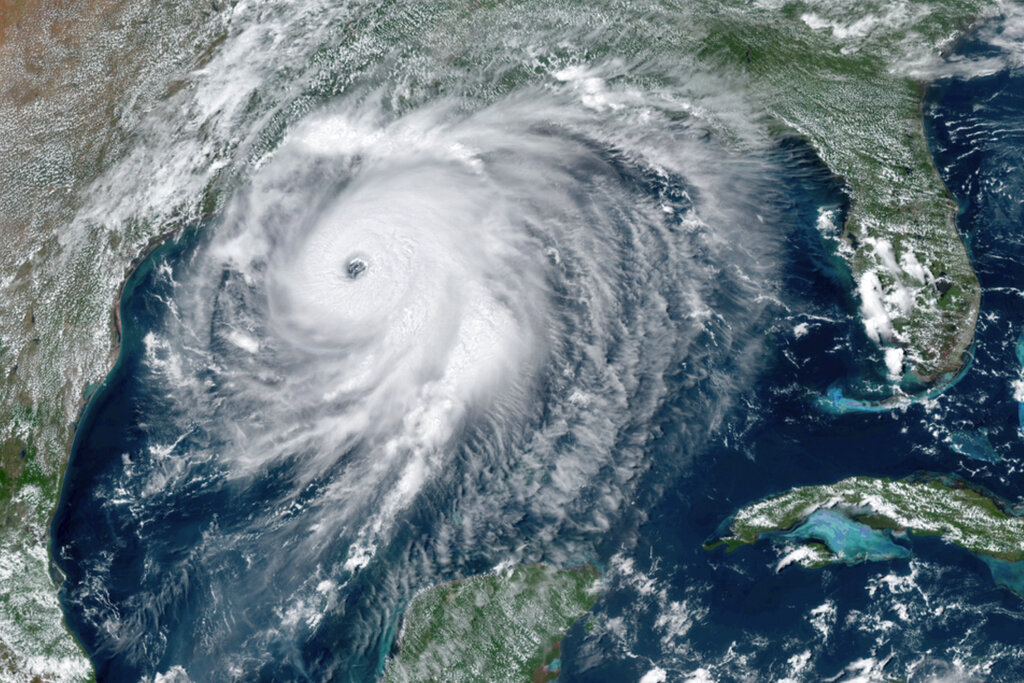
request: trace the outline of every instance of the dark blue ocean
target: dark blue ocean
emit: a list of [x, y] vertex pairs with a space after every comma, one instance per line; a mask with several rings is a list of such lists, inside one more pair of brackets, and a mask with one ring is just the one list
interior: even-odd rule
[[[660, 669], [667, 680], [879, 680], [959, 676], [962, 680], [1024, 680], [1024, 599], [998, 584], [983, 561], [931, 538], [908, 538], [911, 558], [812, 570], [792, 567], [776, 572], [780, 552], [767, 541], [728, 554], [701, 546], [738, 507], [796, 486], [833, 482], [853, 474], [897, 478], [925, 471], [956, 475], [1015, 505], [1024, 489], [1024, 434], [1013, 384], [1022, 376], [1024, 322], [1024, 70], [1009, 67], [987, 76], [939, 78], [925, 92], [925, 121], [936, 164], [961, 209], [957, 221], [984, 289], [971, 368], [956, 384], [929, 401], [882, 412], [827, 413], [818, 400], [837, 386], [854, 395], [879, 365], [856, 314], [849, 276], [815, 226], [823, 209], [848, 210], [846, 189], [799, 139], [780, 140], [765, 162], [772, 171], [755, 207], [782, 235], [775, 302], [758, 317], [753, 334], [762, 337], [752, 373], [710, 333], [696, 339], [687, 361], [712, 359], [715, 373], [695, 374], [682, 365], [666, 372], [666, 396], [642, 430], [644, 467], [637, 470], [627, 512], [612, 517], [603, 534], [568, 529], [573, 545], [561, 546], [559, 537], [534, 538], [554, 527], [528, 510], [492, 532], [493, 548], [469, 547], [409, 579], [393, 569], [431, 550], [422, 540], [438, 533], [460, 492], [444, 477], [405, 511], [402, 522], [372, 562], [320, 606], [325, 617], [288, 636], [262, 636], [265, 624], [287, 619], [270, 600], [239, 604], [238, 594], [275, 595], [298, 581], [272, 557], [246, 553], [244, 543], [201, 552], [213, 525], [225, 539], [253, 536], [252, 547], [262, 549], [253, 517], [263, 514], [283, 554], [292, 546], [271, 502], [316, 506], [315, 493], [294, 502], [282, 492], [300, 475], [296, 464], [275, 464], [244, 484], [220, 477], [215, 463], [198, 467], [141, 524], [132, 501], [132, 456], [161, 439], [214, 449], [216, 437], [201, 424], [179, 438], [168, 397], [153, 384], [146, 335], [168, 328], [175, 284], [204, 250], [218, 219], [187, 229], [146, 257], [126, 285], [121, 304], [123, 335], [118, 363], [91, 399], [80, 421], [52, 530], [52, 557], [65, 577], [60, 598], [69, 624], [86, 648], [102, 681], [136, 680], [183, 667], [194, 680], [371, 680], [382, 671], [406, 602], [424, 585], [489, 570], [523, 539], [537, 548], [529, 559], [565, 560], [545, 545], [574, 549], [606, 571], [607, 587], [594, 610], [597, 625], [587, 631], [577, 622], [562, 644], [562, 681], [633, 681]], [[675, 201], [681, 213], [696, 190], [683, 178], [656, 178], [619, 163], [611, 152], [603, 157], [632, 193]], [[717, 400], [716, 379], [734, 372], [745, 381], [724, 416], [695, 437], [696, 411]], [[296, 561], [296, 574], [344, 557], [348, 542], [316, 548], [316, 561]], [[962, 41], [956, 53], [969, 59], [1000, 55], [982, 36]], [[712, 306], [745, 306], [725, 281]], [[211, 609], [222, 585], [234, 586], [231, 610]], [[236, 650], [251, 654], [235, 671], [221, 666]], [[326, 488], [335, 470], [326, 469], [308, 490]], [[228, 271], [217, 297], [234, 297]], [[210, 392], [219, 391], [216, 368], [210, 368]], [[281, 576], [279, 587], [263, 585], [267, 576]], [[486, 438], [465, 427], [466, 442]], [[615, 477], [610, 467], [593, 476]]]
[[[679, 476], [655, 505], [634, 552], [638, 570], [678, 588], [654, 602], [687, 602], [696, 594], [709, 606], [686, 630], [688, 654], [677, 671], [704, 668], [729, 680], [741, 678], [744, 668], [758, 680], [784, 678], [791, 669], [787, 659], [808, 648], [815, 653], [813, 680], [844, 680], [869, 671], [869, 680], [899, 678], [910, 668], [916, 681], [951, 675], [953, 680], [1019, 681], [1024, 674], [1024, 650], [1020, 649], [1024, 602], [1008, 590], [996, 586], [983, 561], [927, 538], [909, 540], [915, 559], [811, 570], [774, 570], [778, 558], [766, 543], [729, 554], [702, 551], [700, 545], [738, 506], [796, 486], [832, 482], [854, 474], [898, 478], [921, 472], [951, 473], [982, 486], [1011, 503], [1019, 503], [1024, 482], [1021, 420], [1012, 382], [1021, 376], [1020, 340], [1024, 324], [1024, 72], [1017, 67], [979, 78], [942, 78], [928, 87], [924, 110], [932, 152], [946, 184], [961, 206], [957, 221], [984, 290], [972, 365], [965, 377], [933, 402], [890, 412], [830, 415], [810, 409], [804, 389], [823, 390], [855, 366], [845, 350], [860, 341], [842, 292], [805, 229], [791, 232], [787, 290], [804, 312], [773, 326], [770, 367], [751, 388], [743, 416], [736, 416], [725, 437], [697, 460], [691, 473]], [[636, 661], [609, 661], [605, 644], [576, 632], [562, 680], [632, 680], [662, 657], [663, 634], [657, 627], [657, 608], [643, 609], [644, 593], [632, 587], [608, 593], [598, 609], [629, 624]], [[988, 463], [980, 447], [969, 457], [953, 450], [956, 434], [983, 435], [1000, 460]], [[979, 37], [959, 44], [957, 54], [977, 59], [1000, 54]], [[810, 318], [816, 321], [809, 335], [794, 340], [789, 327]], [[861, 657], [885, 664], [872, 668], [850, 667]]]

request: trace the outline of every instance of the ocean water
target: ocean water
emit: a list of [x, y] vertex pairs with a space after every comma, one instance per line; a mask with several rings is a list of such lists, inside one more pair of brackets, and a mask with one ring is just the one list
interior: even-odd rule
[[637, 547], [619, 558], [613, 587], [599, 607], [607, 621], [603, 632], [575, 633], [564, 648], [562, 680], [631, 680], [651, 671], [654, 679], [737, 680], [1019, 680], [1024, 666], [1019, 640], [1024, 604], [1010, 589], [1020, 585], [1013, 572], [998, 562], [991, 572], [984, 561], [929, 538], [900, 539], [912, 558], [811, 570], [792, 567], [776, 572], [785, 550], [766, 542], [730, 553], [700, 551], [700, 545], [736, 507], [795, 486], [830, 482], [853, 474], [899, 478], [921, 471], [955, 473], [1013, 502], [1020, 501], [1022, 444], [1019, 420], [1020, 366], [1016, 350], [1024, 321], [1024, 171], [1020, 165], [1024, 128], [1024, 71], [1002, 59], [1005, 47], [997, 45], [1005, 27], [994, 21], [956, 47], [954, 63], [997, 63], [982, 75], [942, 77], [926, 92], [926, 123], [937, 166], [962, 208], [958, 220], [984, 288], [972, 368], [959, 382], [934, 399], [898, 410], [835, 415], [809, 410], [805, 390], [826, 388], [843, 369], [855, 369], [844, 348], [856, 333], [826, 270], [799, 249], [789, 249], [785, 301], [804, 301], [804, 315], [785, 319], [792, 324], [810, 323], [808, 331], [794, 336], [781, 322], [774, 330], [771, 358], [721, 436], [666, 491], [635, 535]]
[[[220, 216], [150, 254], [124, 290], [122, 356], [82, 420], [53, 533], [73, 622], [105, 679], [152, 676], [180, 667], [195, 679], [369, 677], [380, 671], [404, 603], [420, 588], [511, 562], [543, 560], [563, 564], [599, 559], [597, 545], [611, 527], [643, 512], [630, 504], [648, 477], [652, 418], [682, 386], [698, 395], [674, 435], [698, 444], [728, 409], [739, 378], [750, 373], [762, 339], [754, 330], [771, 305], [774, 238], [764, 226], [786, 214], [770, 184], [788, 158], [733, 158], [698, 131], [658, 118], [648, 128], [580, 109], [573, 99], [537, 92], [472, 113], [437, 107], [381, 125], [379, 111], [323, 115], [299, 127]], [[679, 160], [660, 158], [662, 146], [680, 151]]]
[[[850, 300], [849, 276], [830, 246], [848, 207], [847, 191], [802, 141], [783, 138], [739, 156], [660, 97], [587, 70], [567, 69], [541, 86], [522, 74], [488, 82], [482, 103], [442, 97], [428, 106], [407, 107], [356, 81], [326, 88], [341, 104], [284, 113], [278, 141], [211, 216], [150, 253], [124, 288], [119, 362], [90, 401], [79, 426], [51, 536], [66, 616], [105, 681], [178, 674], [198, 680], [369, 680], [382, 672], [407, 600], [423, 587], [513, 562], [598, 563], [608, 582], [590, 631], [577, 624], [562, 644], [560, 681], [719, 679], [869, 680], [882, 677], [1020, 680], [1024, 667], [1019, 637], [1024, 601], [996, 583], [985, 562], [931, 539], [901, 539], [912, 557], [852, 566], [775, 571], [783, 551], [767, 542], [726, 555], [701, 545], [735, 509], [771, 493], [857, 474], [900, 477], [922, 470], [959, 474], [1014, 502], [1020, 487], [1022, 372], [1016, 349], [1022, 332], [1024, 71], [1004, 64], [987, 75], [940, 78], [927, 92], [926, 120], [938, 168], [963, 209], [958, 219], [984, 288], [974, 361], [961, 382], [929, 401], [887, 412], [832, 414], [819, 407], [831, 387], [855, 384], [879, 365]], [[959, 46], [956, 57], [999, 62], [998, 21]]]

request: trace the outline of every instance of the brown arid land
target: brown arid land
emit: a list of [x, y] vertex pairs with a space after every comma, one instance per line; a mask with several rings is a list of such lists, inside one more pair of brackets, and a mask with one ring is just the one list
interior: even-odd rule
[[54, 509], [85, 387], [102, 379], [117, 354], [110, 307], [129, 267], [160, 227], [141, 225], [134, 230], [115, 229], [86, 208], [106, 169], [126, 154], [139, 134], [139, 121], [157, 106], [206, 44], [195, 37], [203, 16], [193, 3], [163, 4], [149, 0], [29, 0], [0, 0], [0, 446], [0, 681], [86, 681], [93, 675], [86, 657], [64, 626], [47, 554], [49, 522]]
[[77, 2], [0, 0], [0, 227], [0, 441], [0, 549], [7, 559], [0, 571], [0, 679], [44, 681], [85, 680], [91, 676], [90, 664], [63, 625], [55, 588], [50, 581], [45, 556], [48, 525], [72, 433], [68, 404], [77, 394], [78, 373], [65, 373], [47, 347], [60, 337], [72, 333], [74, 323], [67, 316], [74, 308], [45, 306], [42, 298], [49, 267], [62, 259], [57, 238], [81, 205], [80, 192], [93, 176], [115, 127], [111, 111], [118, 98], [117, 79], [93, 76], [97, 55], [88, 45], [104, 33], [117, 13], [117, 4], [108, 0]]

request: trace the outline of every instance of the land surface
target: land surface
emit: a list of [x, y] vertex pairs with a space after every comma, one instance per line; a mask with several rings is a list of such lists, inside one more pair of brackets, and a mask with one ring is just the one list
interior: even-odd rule
[[[85, 388], [101, 379], [117, 354], [111, 311], [131, 264], [155, 237], [209, 212], [214, 203], [206, 189], [240, 144], [237, 133], [263, 114], [243, 87], [233, 101], [217, 79], [217, 49], [229, 36], [232, 8], [224, 3], [162, 3], [155, 0], [59, 2], [0, 0], [0, 235], [0, 680], [81, 680], [91, 676], [87, 660], [65, 629], [48, 569], [47, 534]], [[713, 92], [741, 92], [753, 111], [767, 111], [776, 133], [798, 131], [849, 185], [853, 207], [838, 249], [851, 264], [869, 335], [884, 347], [893, 382], [940, 383], [957, 369], [972, 338], [979, 288], [952, 220], [955, 211], [928, 155], [920, 110], [922, 85], [939, 53], [996, 4], [979, 0], [807, 2], [721, 0], [654, 7], [623, 19], [621, 3], [596, 6], [590, 15], [573, 14], [573, 21], [595, 21], [594, 30], [636, 31], [593, 47], [592, 56], [634, 61], [638, 84], [657, 90], [661, 83], [641, 66], [653, 48], [715, 76]], [[473, 3], [473, 11], [450, 7], [431, 38], [439, 44], [467, 30], [510, 32], [520, 19], [508, 3]], [[308, 89], [329, 100], [339, 72], [354, 73], [361, 64], [338, 57], [335, 72], [326, 75], [311, 66]], [[728, 136], [742, 138], [743, 116], [735, 117], [708, 97], [704, 113]], [[337, 36], [316, 58], [325, 60], [342, 40]], [[508, 83], [531, 70], [509, 70]], [[359, 27], [351, 35], [370, 35], [372, 27]], [[123, 190], [131, 176], [141, 189]], [[288, 113], [301, 118], [306, 102]]]
[[[791, 533], [776, 538], [809, 542], [808, 549], [792, 558], [808, 567], [835, 561], [858, 561], [904, 555], [892, 547], [890, 534], [909, 532], [921, 535], [936, 535], [946, 542], [978, 555], [1009, 562], [1024, 560], [1024, 520], [996, 498], [957, 479], [939, 476], [922, 476], [903, 480], [852, 477], [829, 485], [799, 487], [780, 495], [768, 498], [740, 509], [728, 523], [726, 533], [708, 544], [709, 548], [724, 544], [731, 549], [754, 543], [765, 534]], [[861, 555], [845, 553], [852, 531], [859, 536]], [[810, 519], [818, 521], [813, 530], [804, 528]], [[850, 523], [834, 524], [839, 516]], [[825, 510], [831, 519], [820, 519]]]
[[964, 362], [964, 354], [972, 343], [980, 299], [980, 287], [955, 223], [956, 207], [932, 163], [921, 114], [924, 82], [935, 70], [939, 51], [949, 48], [974, 19], [992, 11], [995, 4], [984, 0], [884, 1], [841, 2], [810, 0], [803, 2], [722, 0], [708, 17], [706, 35], [699, 48], [702, 58], [743, 83], [744, 88], [765, 104], [781, 128], [795, 130], [810, 141], [824, 161], [849, 185], [851, 206], [838, 252], [850, 262], [867, 335], [884, 348], [888, 377], [910, 393], [952, 379]]
[[85, 387], [100, 380], [117, 355], [110, 314], [119, 287], [132, 263], [161, 225], [107, 226], [101, 215], [83, 219], [81, 212], [104, 170], [128, 153], [137, 121], [166, 92], [161, 70], [169, 68], [164, 53], [194, 60], [196, 44], [182, 29], [195, 19], [195, 8], [146, 2], [121, 3], [105, 0], [75, 2], [0, 0], [0, 285], [0, 681], [90, 680], [93, 675], [88, 659], [66, 629], [49, 569], [48, 532]]
[[430, 589], [417, 596], [407, 610], [402, 628], [399, 653], [389, 662], [385, 677], [387, 682], [440, 680], [463, 681], [512, 681], [551, 680], [558, 669], [549, 666], [557, 657], [559, 642], [568, 628], [591, 608], [597, 600], [600, 578], [598, 571], [591, 565], [573, 569], [560, 569], [541, 564], [536, 564], [444, 584]]

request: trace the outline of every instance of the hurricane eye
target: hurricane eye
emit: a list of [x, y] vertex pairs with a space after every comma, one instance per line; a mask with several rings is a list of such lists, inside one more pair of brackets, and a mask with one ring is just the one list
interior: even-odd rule
[[347, 263], [345, 267], [345, 271], [348, 278], [354, 280], [362, 276], [368, 268], [368, 264], [364, 259], [357, 257], [352, 257]]

